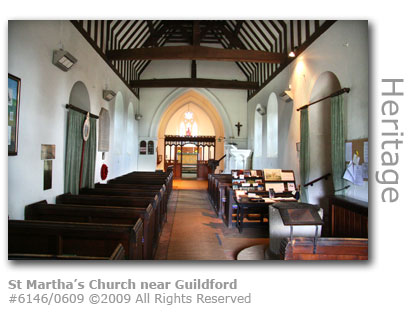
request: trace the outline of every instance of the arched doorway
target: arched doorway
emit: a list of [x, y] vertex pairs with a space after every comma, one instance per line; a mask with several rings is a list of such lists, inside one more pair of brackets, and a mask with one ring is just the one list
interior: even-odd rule
[[[331, 99], [326, 99], [315, 104], [309, 108], [309, 124], [310, 146], [310, 166], [309, 179], [313, 180], [326, 174], [332, 172], [331, 159]], [[310, 95], [310, 102], [316, 101], [337, 91], [341, 88], [339, 80], [334, 73], [328, 71], [321, 74], [316, 81]], [[331, 176], [329, 179], [320, 181], [309, 188], [308, 190], [309, 203], [318, 204], [322, 208], [328, 208], [326, 201], [328, 195], [333, 194], [333, 184]]]
[[91, 112], [90, 103], [90, 99], [88, 91], [85, 85], [82, 81], [77, 81], [73, 86], [70, 93], [69, 100], [69, 104], [88, 112]]
[[[181, 93], [177, 96], [172, 95], [172, 99], [168, 98], [159, 107], [157, 112], [154, 117], [151, 129], [151, 131], [157, 128], [158, 146], [158, 155], [165, 159], [165, 135], [185, 135], [188, 133], [193, 137], [193, 131], [196, 124], [197, 135], [209, 135], [215, 137], [215, 146], [214, 154], [210, 154], [216, 160], [221, 158], [224, 154], [224, 139], [232, 134], [231, 123], [223, 107], [220, 102], [216, 102], [217, 106], [215, 106], [214, 101], [200, 92], [191, 89], [182, 91], [177, 90], [175, 93]], [[196, 120], [191, 123], [190, 132], [186, 131], [188, 126], [183, 127], [181, 123], [184, 118], [186, 112], [193, 110], [193, 116]], [[203, 154], [203, 160], [207, 161], [209, 156], [206, 150], [201, 151], [199, 146], [197, 152]], [[158, 164], [157, 169], [164, 169], [166, 160]], [[224, 165], [222, 160], [217, 170], [222, 172]], [[226, 129], [225, 123], [227, 123], [228, 128]], [[152, 131], [150, 135], [155, 135]], [[161, 116], [159, 119], [159, 112]]]
[[[96, 122], [97, 116], [90, 114], [90, 100], [87, 88], [83, 82], [79, 81], [73, 85], [70, 93], [69, 102], [70, 107], [67, 118], [67, 129], [65, 157], [64, 192], [68, 193], [77, 194], [81, 188], [90, 188], [94, 187], [95, 177], [96, 147]], [[84, 139], [84, 133], [86, 127], [89, 134]]]

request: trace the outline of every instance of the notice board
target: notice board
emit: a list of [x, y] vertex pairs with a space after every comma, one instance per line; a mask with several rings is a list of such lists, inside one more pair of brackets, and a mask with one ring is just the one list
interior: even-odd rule
[[[367, 166], [366, 167], [366, 169], [368, 169], [369, 157], [369, 149], [368, 138], [361, 138], [363, 139], [346, 140], [345, 145], [345, 156], [346, 166], [352, 159], [354, 154], [358, 155], [360, 159], [359, 160], [359, 165]], [[365, 181], [368, 181], [368, 178], [364, 178]]]

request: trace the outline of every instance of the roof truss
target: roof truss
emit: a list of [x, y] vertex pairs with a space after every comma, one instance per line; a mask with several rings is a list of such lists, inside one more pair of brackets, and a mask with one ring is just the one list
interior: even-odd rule
[[[248, 92], [248, 99], [250, 99], [292, 61], [288, 57], [289, 52], [297, 48], [296, 55], [300, 54], [306, 48], [336, 21], [329, 20], [202, 20], [73, 20], [73, 24], [129, 88], [139, 97], [139, 89], [146, 86], [149, 82], [136, 82], [141, 80], [141, 76], [152, 60], [161, 59], [207, 60], [216, 61], [234, 61], [247, 80], [242, 84]], [[226, 85], [228, 83], [216, 82], [220, 79], [195, 79], [192, 71], [192, 79], [160, 79], [162, 84], [168, 86], [186, 84], [190, 81], [191, 85]], [[241, 81], [225, 80], [236, 84]]]

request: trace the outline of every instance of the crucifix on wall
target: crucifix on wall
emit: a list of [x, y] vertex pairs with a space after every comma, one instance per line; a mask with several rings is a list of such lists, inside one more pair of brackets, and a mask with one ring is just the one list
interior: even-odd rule
[[243, 125], [239, 122], [235, 125], [237, 127], [238, 135], [239, 137], [240, 135], [240, 129]]

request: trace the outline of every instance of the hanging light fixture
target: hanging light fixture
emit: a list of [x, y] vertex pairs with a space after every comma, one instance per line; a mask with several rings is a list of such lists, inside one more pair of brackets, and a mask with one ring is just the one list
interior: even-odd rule
[[72, 68], [73, 66], [77, 61], [77, 59], [67, 51], [62, 49], [58, 49], [60, 50], [54, 50], [53, 53], [53, 58], [52, 63], [57, 67], [66, 72]]
[[103, 99], [107, 101], [111, 101], [116, 95], [116, 93], [114, 91], [106, 89], [104, 89], [103, 92]]

